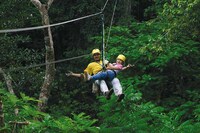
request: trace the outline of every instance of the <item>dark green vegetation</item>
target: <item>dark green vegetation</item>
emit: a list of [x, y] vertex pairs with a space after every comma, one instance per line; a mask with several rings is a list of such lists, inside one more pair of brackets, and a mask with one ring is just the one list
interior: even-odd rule
[[[66, 77], [65, 74], [69, 69], [75, 72], [82, 72], [91, 59], [90, 57], [72, 60], [56, 64], [56, 72], [55, 79], [51, 88], [51, 94], [48, 104], [48, 108], [45, 113], [37, 111], [37, 104], [45, 70], [45, 67], [39, 67], [28, 69], [17, 70], [13, 71], [14, 68], [26, 66], [33, 64], [43, 63], [45, 58], [43, 31], [39, 30], [13, 33], [0, 34], [0, 66], [6, 73], [11, 75], [13, 83], [13, 88], [16, 96], [9, 94], [3, 77], [1, 74], [0, 95], [4, 106], [3, 110], [5, 126], [0, 131], [10, 132], [14, 130], [21, 132], [69, 132], [80, 132], [131, 133], [156, 132], [169, 133], [173, 132], [182, 133], [200, 133], [200, 36], [200, 0], [153, 0], [155, 1], [147, 0], [122, 0], [118, 3], [110, 38], [106, 49], [107, 57], [110, 61], [115, 61], [115, 58], [120, 52], [127, 56], [127, 63], [135, 64], [134, 68], [125, 71], [118, 76], [124, 89], [125, 99], [120, 103], [116, 103], [116, 98], [113, 94], [112, 99], [108, 101], [103, 97], [97, 97], [91, 93], [91, 84], [81, 82], [79, 79]], [[93, 48], [101, 48], [101, 22], [99, 16], [52, 28], [56, 59], [64, 59], [90, 53]], [[40, 14], [31, 2], [23, 0], [7, 0], [0, 2], [0, 29], [6, 29], [36, 26], [41, 25], [41, 21]], [[98, 12], [106, 1], [99, 0], [81, 0], [77, 1], [61, 0], [53, 3], [49, 13], [51, 23], [56, 23]], [[106, 34], [107, 36], [114, 1], [109, 1], [105, 13], [105, 18]], [[16, 128], [8, 121], [29, 121], [30, 125]], [[13, 114], [16, 108], [20, 109], [18, 115]]]

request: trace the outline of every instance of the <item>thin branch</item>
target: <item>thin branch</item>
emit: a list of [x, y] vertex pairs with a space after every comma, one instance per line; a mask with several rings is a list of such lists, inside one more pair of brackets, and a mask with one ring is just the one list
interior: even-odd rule
[[39, 0], [31, 0], [32, 3], [40, 10], [41, 10], [42, 4]]
[[13, 121], [9, 121], [9, 124], [13, 124], [24, 125], [29, 125], [31, 123], [27, 121], [23, 122]]

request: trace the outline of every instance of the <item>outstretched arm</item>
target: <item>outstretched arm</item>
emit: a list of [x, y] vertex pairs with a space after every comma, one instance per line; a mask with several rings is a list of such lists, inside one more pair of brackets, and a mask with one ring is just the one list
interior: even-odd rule
[[122, 68], [122, 70], [125, 70], [129, 68], [134, 66], [135, 65], [128, 64], [128, 65]]
[[70, 72], [66, 73], [67, 76], [71, 76], [81, 78], [82, 76], [82, 74], [80, 73], [73, 73], [72, 71], [68, 71]]
[[116, 65], [115, 67], [113, 64], [109, 63], [106, 69], [119, 70], [123, 69], [118, 66]]

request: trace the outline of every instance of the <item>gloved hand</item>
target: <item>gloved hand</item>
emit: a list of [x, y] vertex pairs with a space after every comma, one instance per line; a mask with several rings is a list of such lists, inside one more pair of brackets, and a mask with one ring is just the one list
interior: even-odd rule
[[68, 73], [65, 73], [67, 77], [68, 76], [72, 76], [73, 72], [72, 71], [68, 71]]
[[104, 60], [104, 65], [106, 65], [110, 62], [108, 60]]

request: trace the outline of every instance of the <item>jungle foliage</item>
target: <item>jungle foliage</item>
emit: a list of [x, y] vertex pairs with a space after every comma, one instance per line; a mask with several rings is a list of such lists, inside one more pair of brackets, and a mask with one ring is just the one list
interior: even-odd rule
[[[44, 62], [44, 50], [43, 31], [39, 30], [13, 33], [0, 34], [0, 43], [1, 50], [0, 67], [10, 74], [12, 78], [14, 91], [16, 95], [9, 94], [6, 90], [6, 85], [1, 74], [0, 94], [4, 107], [5, 126], [0, 131], [9, 132], [13, 131], [26, 132], [106, 132], [119, 133], [123, 132], [127, 133], [154, 132], [196, 133], [200, 132], [200, 107], [199, 103], [200, 99], [200, 30], [200, 0], [153, 0], [139, 0], [135, 1], [127, 0], [121, 0], [118, 4], [110, 37], [106, 46], [106, 58], [114, 63], [117, 54], [124, 54], [127, 58], [126, 64], [134, 64], [133, 68], [126, 70], [118, 75], [124, 91], [125, 97], [121, 103], [116, 102], [117, 97], [114, 94], [109, 101], [102, 96], [97, 96], [91, 92], [91, 84], [82, 82], [81, 80], [74, 78], [66, 77], [65, 73], [69, 70], [76, 72], [82, 72], [92, 58], [88, 56], [80, 59], [72, 60], [56, 64], [56, 72], [55, 79], [51, 88], [51, 96], [48, 102], [48, 109], [44, 112], [37, 111], [37, 101], [44, 74], [45, 68], [39, 67], [28, 69], [15, 69]], [[52, 28], [52, 31], [55, 47], [56, 60], [74, 57], [90, 53], [93, 48], [101, 48], [102, 42], [100, 17], [96, 17], [83, 20]], [[30, 2], [26, 1], [17, 1], [9, 0], [0, 2], [0, 23], [0, 28], [5, 29], [27, 27], [41, 25], [41, 20], [38, 12]], [[56, 1], [53, 3], [49, 13], [51, 23], [55, 23], [64, 21], [93, 13], [100, 10], [105, 1], [91, 0], [87, 0], [71, 1], [67, 0], [65, 1]], [[106, 38], [108, 34], [112, 12], [113, 2], [109, 1], [105, 12]], [[16, 127], [8, 123], [11, 121], [30, 121], [29, 125], [20, 127]], [[20, 112], [16, 115], [14, 112], [16, 108]]]

